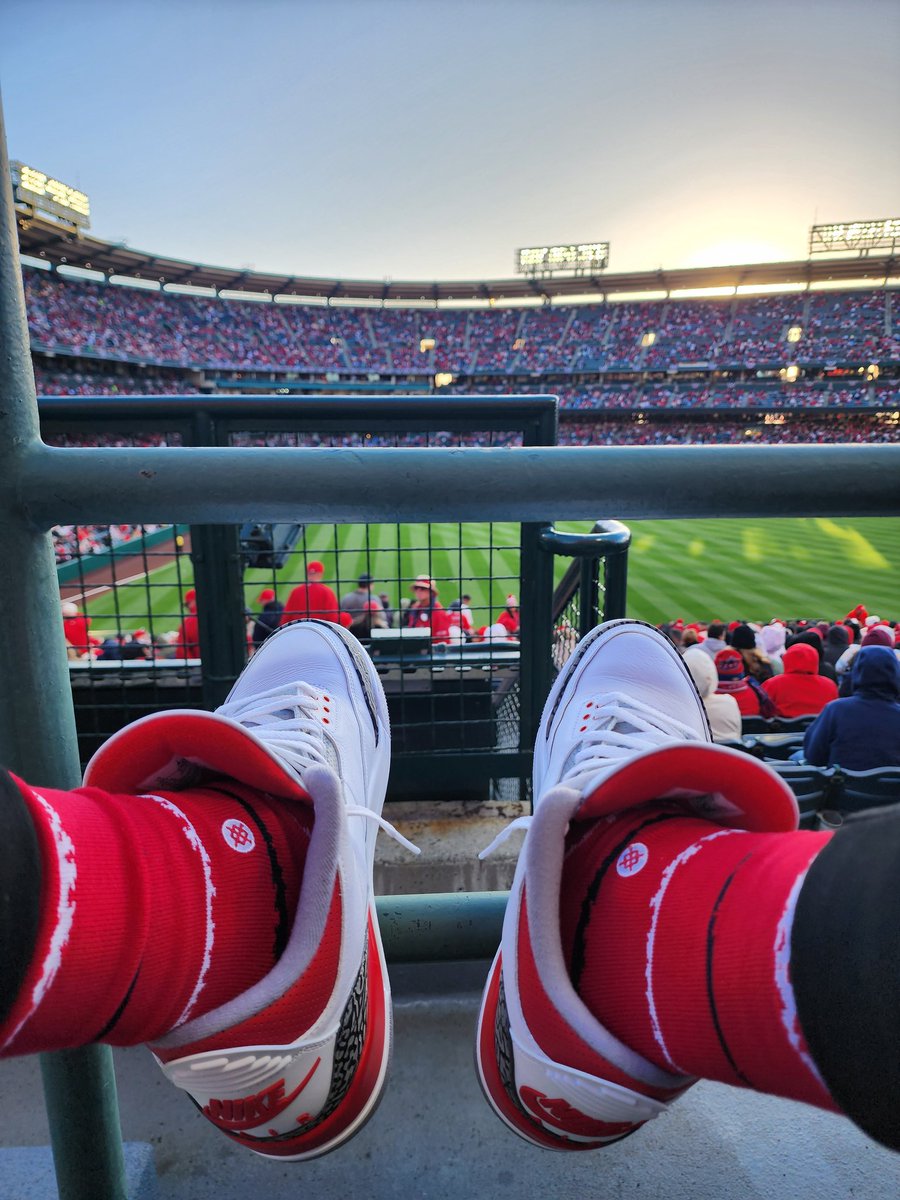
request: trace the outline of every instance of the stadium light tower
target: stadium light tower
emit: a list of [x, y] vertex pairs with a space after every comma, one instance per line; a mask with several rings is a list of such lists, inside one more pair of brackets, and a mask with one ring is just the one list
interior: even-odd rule
[[810, 230], [809, 255], [819, 253], [857, 252], [861, 257], [876, 249], [886, 249], [894, 254], [900, 241], [900, 218], [859, 221], [812, 226]]

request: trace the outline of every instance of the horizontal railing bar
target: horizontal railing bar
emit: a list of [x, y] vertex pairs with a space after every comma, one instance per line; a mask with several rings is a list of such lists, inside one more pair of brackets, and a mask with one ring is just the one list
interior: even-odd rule
[[422, 962], [491, 959], [499, 946], [504, 914], [509, 892], [442, 893], [377, 897], [376, 908], [386, 956], [388, 962]]
[[529, 522], [593, 519], [600, 513], [628, 519], [711, 517], [892, 516], [900, 515], [900, 445], [825, 445], [531, 448], [506, 449], [156, 448], [53, 448], [37, 442], [24, 455], [13, 501], [41, 529], [56, 523], [150, 522], [239, 523], [245, 520], [350, 523], [511, 520]]
[[447, 403], [449, 398], [456, 413], [478, 418], [477, 428], [482, 429], [482, 421], [498, 424], [498, 420], [509, 422], [515, 414], [532, 416], [556, 407], [557, 398], [550, 394], [454, 396], [419, 394], [362, 396], [358, 394], [335, 395], [289, 396], [233, 395], [47, 397], [37, 398], [41, 416], [82, 418], [86, 416], [115, 417], [137, 420], [148, 417], [171, 416], [184, 420], [200, 411], [227, 418], [233, 423], [270, 416], [283, 420], [307, 422], [323, 415], [334, 417], [338, 409], [342, 420], [347, 415], [363, 418], [365, 428], [374, 428], [386, 417], [408, 421], [407, 429], [419, 430], [418, 420], [432, 424], [439, 418], [449, 417]]

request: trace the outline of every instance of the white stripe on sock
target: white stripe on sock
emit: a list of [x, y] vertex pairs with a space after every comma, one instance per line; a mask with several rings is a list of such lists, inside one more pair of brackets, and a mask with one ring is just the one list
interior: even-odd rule
[[661, 906], [670, 882], [677, 868], [698, 853], [702, 846], [716, 840], [720, 837], [742, 832], [735, 829], [721, 829], [700, 839], [683, 850], [669, 863], [663, 873], [659, 887], [649, 903], [653, 914], [647, 937], [647, 946], [645, 970], [646, 994], [653, 1035], [659, 1049], [673, 1071], [685, 1075], [689, 1073], [672, 1058], [666, 1045], [657, 1010], [653, 987], [653, 958], [657, 925]]
[[777, 925], [773, 949], [774, 957], [774, 981], [781, 1000], [780, 1017], [789, 1043], [823, 1089], [828, 1093], [828, 1088], [810, 1055], [804, 1048], [804, 1040], [797, 1011], [796, 1002], [790, 977], [791, 935], [798, 897], [806, 877], [809, 867], [798, 875], [787, 899], [784, 909]]
[[203, 958], [194, 988], [182, 1012], [175, 1022], [173, 1028], [186, 1022], [202, 992], [211, 961], [212, 950], [215, 938], [215, 924], [212, 911], [212, 901], [217, 892], [212, 879], [211, 864], [208, 853], [196, 829], [185, 813], [173, 803], [162, 796], [148, 794], [146, 798], [154, 801], [177, 817], [182, 823], [183, 831], [188, 842], [200, 857], [204, 876], [205, 898], [206, 933]]

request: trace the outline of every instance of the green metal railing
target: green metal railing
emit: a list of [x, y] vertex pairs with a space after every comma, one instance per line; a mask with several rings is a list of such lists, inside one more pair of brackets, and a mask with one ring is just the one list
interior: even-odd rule
[[[879, 516], [900, 514], [900, 450], [894, 445], [463, 450], [389, 449], [363, 455], [351, 449], [53, 449], [40, 442], [5, 141], [0, 123], [0, 537], [5, 556], [0, 592], [0, 759], [38, 786], [73, 787], [79, 784], [79, 759], [49, 527], [56, 523], [102, 523], [109, 519], [216, 527], [245, 520], [329, 522], [512, 520], [543, 527], [553, 520], [593, 520], [598, 512], [616, 513], [624, 519], [707, 516]], [[43, 1057], [43, 1069], [59, 1191], [64, 1200], [119, 1200], [125, 1196], [123, 1159], [110, 1054], [102, 1046]], [[417, 897], [381, 902], [380, 911], [392, 958], [479, 954], [496, 944], [502, 896], [485, 899]], [[536, 615], [550, 624], [552, 598], [547, 588], [534, 601]], [[469, 911], [459, 936], [445, 937], [461, 904]], [[548, 681], [537, 672], [525, 682], [533, 701]]]

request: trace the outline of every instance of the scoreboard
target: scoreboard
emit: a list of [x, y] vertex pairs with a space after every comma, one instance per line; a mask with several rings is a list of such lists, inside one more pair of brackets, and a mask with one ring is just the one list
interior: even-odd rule
[[523, 248], [516, 251], [516, 271], [521, 274], [545, 275], [566, 272], [578, 274], [603, 270], [609, 265], [610, 242], [594, 242], [589, 243], [557, 245]]
[[75, 226], [80, 230], [90, 228], [90, 204], [88, 196], [83, 192], [24, 163], [12, 160], [10, 167], [14, 198], [17, 203], [28, 205], [35, 211], [51, 216]]

